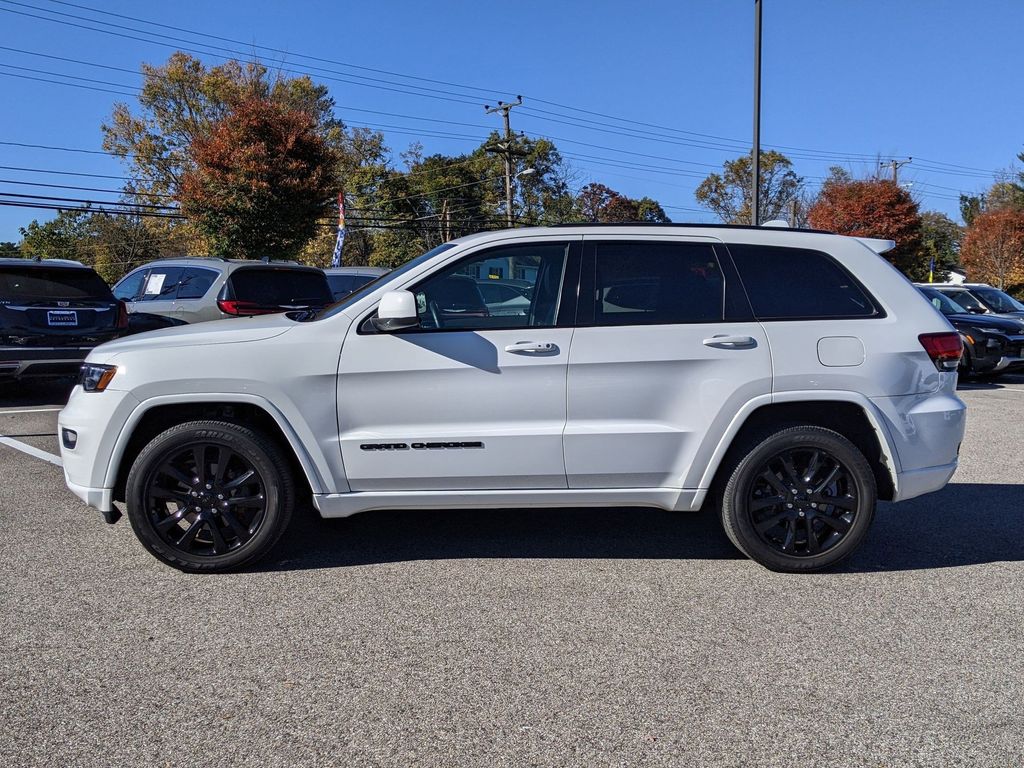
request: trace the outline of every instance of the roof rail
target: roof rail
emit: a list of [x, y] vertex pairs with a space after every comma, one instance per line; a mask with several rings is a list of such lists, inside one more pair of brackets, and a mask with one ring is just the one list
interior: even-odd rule
[[[553, 228], [581, 227], [579, 228], [633, 227], [670, 228], [721, 229], [752, 230], [762, 230], [764, 225], [760, 226], [745, 224], [703, 223], [694, 223], [672, 222], [667, 223], [647, 222], [566, 222], [546, 225]], [[789, 231], [818, 234], [837, 234], [832, 231], [808, 228], [790, 228]]]

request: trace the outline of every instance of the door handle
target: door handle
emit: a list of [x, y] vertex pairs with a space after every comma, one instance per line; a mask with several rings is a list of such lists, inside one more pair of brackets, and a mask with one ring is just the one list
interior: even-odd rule
[[556, 344], [549, 342], [520, 341], [508, 345], [504, 348], [506, 352], [520, 354], [556, 354], [560, 351]]
[[753, 337], [744, 335], [717, 335], [710, 338], [704, 339], [702, 343], [706, 346], [712, 347], [729, 348], [746, 348], [756, 346], [756, 341]]

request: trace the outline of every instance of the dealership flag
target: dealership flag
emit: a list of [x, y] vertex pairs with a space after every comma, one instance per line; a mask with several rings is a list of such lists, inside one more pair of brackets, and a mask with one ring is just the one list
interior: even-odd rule
[[344, 203], [344, 193], [340, 192], [338, 196], [338, 229], [336, 242], [332, 257], [332, 267], [338, 267], [342, 265], [342, 252], [345, 234]]
[[934, 278], [935, 260], [934, 256], [932, 256], [929, 263], [929, 283], [934, 282]]

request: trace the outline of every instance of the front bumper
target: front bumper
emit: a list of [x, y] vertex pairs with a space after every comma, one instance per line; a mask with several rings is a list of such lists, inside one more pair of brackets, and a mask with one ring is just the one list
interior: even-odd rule
[[[86, 393], [77, 385], [73, 390], [67, 404], [58, 417], [58, 431], [66, 484], [71, 491], [86, 504], [107, 514], [116, 513], [113, 503], [114, 487], [118, 479], [114, 453], [121, 433], [131, 414], [140, 403], [131, 393], [111, 389], [98, 393]], [[73, 448], [68, 448], [63, 439], [64, 429], [73, 430], [78, 435]]]

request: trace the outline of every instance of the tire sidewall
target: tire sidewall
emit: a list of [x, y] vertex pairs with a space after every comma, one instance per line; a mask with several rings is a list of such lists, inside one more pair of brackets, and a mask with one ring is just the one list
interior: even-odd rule
[[[874, 475], [862, 453], [848, 440], [837, 433], [821, 428], [797, 428], [786, 429], [768, 437], [755, 447], [739, 462], [726, 487], [722, 505], [723, 524], [738, 548], [754, 560], [773, 570], [791, 572], [814, 571], [835, 565], [850, 555], [858, 548], [871, 525], [877, 501], [877, 490]], [[852, 528], [838, 544], [816, 557], [797, 557], [785, 555], [772, 547], [757, 534], [749, 513], [749, 496], [759, 470], [772, 456], [784, 451], [801, 448], [816, 448], [827, 452], [848, 470], [857, 487], [858, 503]]]
[[[290, 485], [278, 467], [275, 457], [246, 429], [228, 424], [189, 423], [170, 429], [154, 438], [139, 454], [130, 471], [126, 488], [127, 516], [137, 537], [154, 556], [177, 569], [194, 572], [215, 572], [234, 569], [263, 556], [276, 543], [288, 521], [292, 501]], [[223, 555], [195, 556], [177, 549], [165, 542], [155, 530], [145, 503], [146, 490], [156, 469], [168, 458], [195, 442], [226, 446], [249, 461], [262, 478], [266, 503], [264, 520], [252, 538], [239, 548]]]

